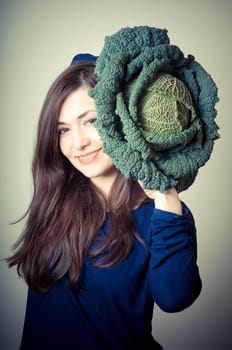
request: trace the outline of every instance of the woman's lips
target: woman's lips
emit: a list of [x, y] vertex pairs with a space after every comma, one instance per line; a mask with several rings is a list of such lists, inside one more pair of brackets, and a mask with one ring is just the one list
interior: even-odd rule
[[101, 150], [101, 148], [92, 152], [87, 153], [82, 155], [80, 155], [76, 157], [82, 165], [83, 164], [88, 164], [93, 162], [98, 157], [99, 153]]

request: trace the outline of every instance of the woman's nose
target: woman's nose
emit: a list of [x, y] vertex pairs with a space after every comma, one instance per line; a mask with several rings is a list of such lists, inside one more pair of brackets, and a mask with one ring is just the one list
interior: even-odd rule
[[90, 141], [90, 140], [86, 132], [80, 128], [75, 128], [72, 133], [72, 148], [78, 150], [82, 149], [89, 145]]

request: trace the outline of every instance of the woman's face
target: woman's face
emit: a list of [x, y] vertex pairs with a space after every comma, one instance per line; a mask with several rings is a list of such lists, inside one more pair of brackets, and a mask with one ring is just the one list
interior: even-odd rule
[[112, 162], [111, 158], [101, 150], [103, 145], [98, 133], [94, 125], [97, 118], [97, 114], [94, 99], [89, 96], [88, 93], [89, 87], [84, 86], [74, 91], [67, 97], [62, 106], [58, 120], [58, 128], [60, 148], [63, 154], [75, 168], [88, 178], [99, 187], [104, 187], [105, 181], [110, 179], [114, 180], [116, 176], [117, 171]]

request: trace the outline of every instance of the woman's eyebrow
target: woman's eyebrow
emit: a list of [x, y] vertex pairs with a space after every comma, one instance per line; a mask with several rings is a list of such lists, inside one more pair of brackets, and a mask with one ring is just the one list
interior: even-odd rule
[[[80, 119], [84, 117], [89, 113], [92, 112], [96, 112], [96, 110], [88, 110], [82, 113], [75, 118]], [[58, 125], [62, 125], [67, 124], [65, 122], [59, 121], [57, 123]]]

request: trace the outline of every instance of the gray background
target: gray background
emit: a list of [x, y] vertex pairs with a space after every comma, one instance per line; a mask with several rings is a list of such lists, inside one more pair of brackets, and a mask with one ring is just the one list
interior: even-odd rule
[[[69, 63], [73, 55], [79, 52], [91, 52], [98, 55], [103, 45], [105, 36], [110, 35], [125, 26], [148, 25], [168, 29], [171, 42], [179, 46], [185, 54], [193, 54], [200, 63], [211, 73], [219, 88], [220, 102], [217, 106], [218, 114], [217, 121], [220, 126], [221, 139], [217, 141], [211, 159], [201, 170], [193, 186], [180, 196], [190, 206], [195, 217], [198, 230], [199, 262], [203, 284], [203, 291], [192, 307], [180, 313], [167, 314], [155, 308], [153, 324], [153, 333], [166, 350], [194, 350], [198, 349], [223, 350], [231, 349], [230, 325], [231, 321], [231, 274], [230, 270], [231, 234], [230, 182], [231, 178], [231, 100], [231, 19], [232, 2], [224, 0], [219, 1], [201, 0], [190, 1], [172, 0], [116, 0], [81, 1], [61, 0], [5, 0], [0, 2], [0, 41], [1, 45], [0, 84], [0, 150], [1, 170], [0, 193], [1, 199], [0, 222], [0, 259], [8, 256], [12, 245], [21, 231], [23, 223], [16, 225], [9, 225], [10, 221], [15, 220], [21, 216], [27, 208], [32, 194], [31, 172], [30, 172], [37, 118], [45, 95], [52, 81]], [[8, 270], [6, 263], [0, 262], [0, 350], [13, 350], [18, 349], [22, 330], [26, 298], [26, 287], [23, 281], [18, 278], [14, 269]]]

